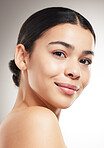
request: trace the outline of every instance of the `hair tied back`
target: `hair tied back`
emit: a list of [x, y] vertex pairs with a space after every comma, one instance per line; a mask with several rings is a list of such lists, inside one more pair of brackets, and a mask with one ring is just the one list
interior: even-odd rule
[[19, 86], [20, 80], [20, 75], [19, 77], [20, 73], [20, 69], [16, 66], [14, 58], [13, 60], [10, 60], [9, 64], [9, 68], [13, 74], [13, 76], [12, 77], [14, 82], [16, 86]]

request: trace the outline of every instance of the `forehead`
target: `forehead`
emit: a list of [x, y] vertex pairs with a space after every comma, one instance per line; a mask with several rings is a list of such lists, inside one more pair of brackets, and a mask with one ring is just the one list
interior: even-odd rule
[[64, 23], [66, 24], [60, 24], [53, 27], [49, 29], [43, 34], [41, 38], [48, 41], [54, 40], [55, 41], [59, 40], [62, 41], [73, 44], [74, 45], [82, 44], [83, 46], [83, 44], [87, 46], [94, 46], [94, 39], [92, 33], [91, 34], [90, 30], [82, 28], [80, 25], [77, 25], [73, 24], [75, 25], [68, 23]]

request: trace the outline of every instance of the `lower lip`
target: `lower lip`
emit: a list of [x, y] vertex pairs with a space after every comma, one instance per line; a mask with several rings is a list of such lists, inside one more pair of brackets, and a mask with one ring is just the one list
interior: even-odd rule
[[69, 95], [73, 95], [77, 92], [75, 90], [63, 87], [59, 86], [58, 86], [65, 94]]

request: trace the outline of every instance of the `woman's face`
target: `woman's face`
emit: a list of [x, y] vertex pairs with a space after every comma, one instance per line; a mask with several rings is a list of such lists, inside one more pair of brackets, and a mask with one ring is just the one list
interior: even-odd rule
[[28, 75], [28, 79], [30, 88], [38, 95], [39, 99], [45, 103], [50, 105], [56, 108], [66, 108], [70, 106], [73, 102], [80, 94], [86, 86], [88, 83], [90, 75], [90, 65], [92, 61], [94, 44], [94, 40], [92, 35], [89, 30], [87, 30], [83, 28], [78, 25], [74, 25], [67, 23], [65, 24], [61, 24], [54, 27], [45, 32], [43, 36], [38, 39], [35, 43], [33, 48], [34, 48], [29, 62], [27, 71]]

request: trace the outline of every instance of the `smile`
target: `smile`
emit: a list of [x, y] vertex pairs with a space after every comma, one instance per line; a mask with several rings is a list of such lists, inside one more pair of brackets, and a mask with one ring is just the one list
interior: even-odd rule
[[55, 83], [58, 88], [66, 94], [69, 95], [74, 95], [79, 89], [79, 87], [72, 85], [71, 85], [67, 83]]

